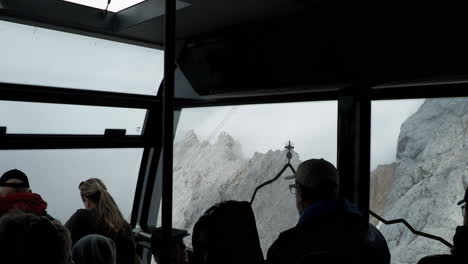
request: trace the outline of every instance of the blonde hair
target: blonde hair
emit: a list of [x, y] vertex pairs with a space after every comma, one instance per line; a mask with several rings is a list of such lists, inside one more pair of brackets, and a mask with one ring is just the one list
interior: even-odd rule
[[92, 178], [80, 183], [79, 188], [82, 198], [86, 198], [95, 204], [100, 222], [105, 232], [110, 233], [116, 233], [121, 231], [124, 227], [125, 221], [117, 205], [112, 197], [109, 193], [104, 183], [100, 179]]

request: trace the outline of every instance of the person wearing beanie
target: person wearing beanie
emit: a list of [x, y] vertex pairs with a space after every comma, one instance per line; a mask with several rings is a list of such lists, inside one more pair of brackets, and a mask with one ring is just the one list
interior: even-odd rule
[[3, 174], [0, 178], [0, 216], [4, 215], [4, 214], [13, 210], [19, 210], [26, 213], [31, 213], [40, 216], [45, 216], [52, 220], [53, 218], [48, 215], [46, 211], [47, 207], [47, 203], [42, 198], [39, 194], [34, 193], [31, 191], [28, 178], [24, 172], [14, 169]]

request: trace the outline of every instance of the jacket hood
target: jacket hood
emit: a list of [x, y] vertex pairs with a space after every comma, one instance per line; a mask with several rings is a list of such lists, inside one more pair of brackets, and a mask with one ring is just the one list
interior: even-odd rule
[[33, 193], [12, 193], [4, 197], [0, 198], [0, 216], [10, 211], [15, 210], [19, 210], [28, 213], [32, 213], [38, 215], [46, 215], [47, 204], [40, 195]]
[[93, 234], [84, 237], [77, 242], [73, 249], [73, 259], [76, 264], [116, 264], [116, 247], [114, 241], [108, 238], [101, 235]]

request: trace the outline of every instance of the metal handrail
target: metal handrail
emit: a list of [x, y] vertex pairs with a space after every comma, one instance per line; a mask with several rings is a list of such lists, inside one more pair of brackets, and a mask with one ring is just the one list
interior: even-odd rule
[[256, 188], [251, 199], [250, 204], [252, 205], [255, 199], [257, 192], [262, 188], [274, 182], [279, 179], [286, 169], [289, 168], [292, 170], [293, 174], [295, 174], [296, 173], [294, 168], [290, 163], [292, 156], [291, 150], [295, 148], [293, 147], [295, 146], [291, 145], [291, 141], [289, 141], [287, 146], [284, 147], [287, 149], [288, 149], [288, 154], [287, 152], [286, 156], [288, 160], [287, 164], [285, 164], [279, 173], [272, 179], [265, 182], [261, 184], [257, 187]]
[[442, 243], [448, 247], [452, 249], [454, 246], [450, 243], [441, 237], [430, 234], [423, 232], [415, 230], [407, 221], [403, 219], [387, 220], [378, 215], [372, 211], [369, 211], [369, 214], [377, 219], [386, 225], [390, 225], [397, 224], [401, 223], [405, 225], [413, 234], [431, 239], [436, 240]]

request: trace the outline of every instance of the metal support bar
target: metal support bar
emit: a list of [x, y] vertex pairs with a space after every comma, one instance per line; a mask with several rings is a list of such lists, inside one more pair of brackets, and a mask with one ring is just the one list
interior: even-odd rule
[[102, 106], [114, 107], [148, 109], [156, 103], [160, 101], [158, 97], [152, 96], [138, 95], [118, 93], [72, 89], [39, 86], [4, 83], [0, 83], [0, 100], [35, 102], [46, 103], [69, 104], [83, 105]]
[[175, 44], [176, 0], [166, 0], [165, 6], [166, 10], [165, 14], [165, 39], [164, 76], [163, 105], [162, 148], [163, 167], [162, 198], [162, 222], [164, 246], [162, 253], [161, 260], [162, 264], [170, 264], [170, 246], [172, 226], [173, 180], [173, 149], [174, 115], [174, 107], [173, 105], [175, 77]]
[[405, 99], [431, 98], [452, 97], [468, 97], [468, 82], [445, 82], [447, 83], [423, 84], [415, 84], [411, 85], [409, 84], [396, 86], [384, 86], [380, 88], [375, 88], [371, 90], [371, 100], [382, 100]]
[[363, 92], [362, 96], [343, 96], [339, 98], [338, 121], [338, 158], [339, 182], [339, 191], [342, 198], [348, 199], [357, 205], [365, 217], [368, 218], [369, 206], [370, 172], [370, 114], [371, 109], [370, 104], [370, 98], [367, 92]]
[[319, 101], [337, 100], [339, 96], [339, 92], [337, 89], [336, 91], [306, 92], [299, 93], [281, 94], [263, 95], [235, 97], [231, 97], [211, 99], [194, 99], [196, 100], [189, 99], [175, 98], [175, 107], [179, 109], [180, 108], [208, 107], [211, 106], [235, 105], [258, 104], [283, 103], [294, 102]]
[[101, 136], [73, 135], [30, 135], [9, 134], [1, 136], [0, 145], [0, 150], [29, 149], [75, 149], [98, 148], [143, 148], [151, 144], [151, 142], [146, 140], [141, 136], [108, 137], [103, 135]]
[[144, 184], [146, 176], [148, 172], [149, 165], [151, 164], [152, 152], [150, 148], [145, 148], [142, 157], [141, 163], [135, 191], [134, 202], [133, 202], [131, 219], [130, 223], [133, 228], [137, 225], [139, 216], [140, 216], [140, 206], [142, 202], [142, 196], [144, 188]]

